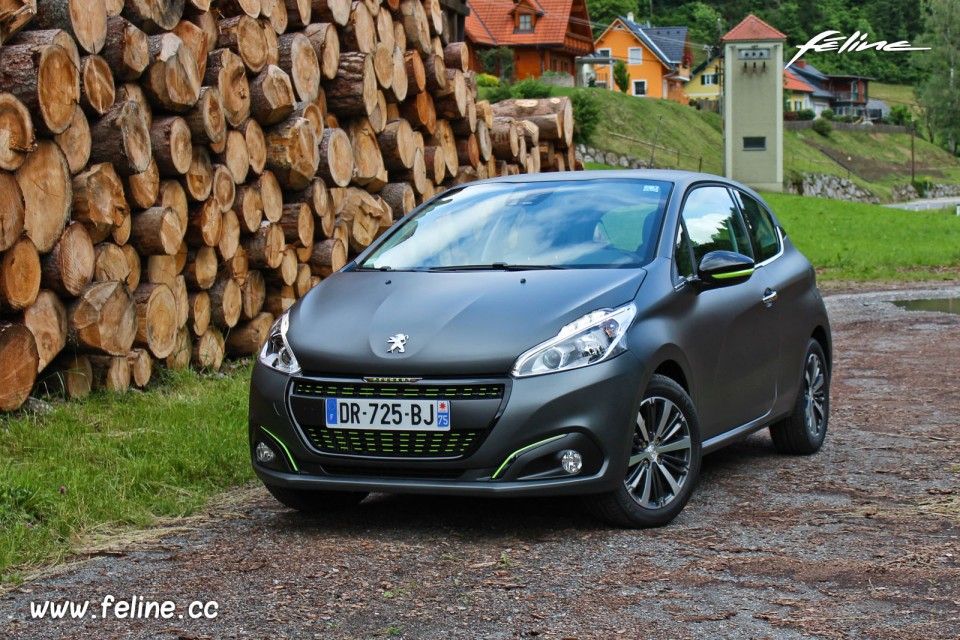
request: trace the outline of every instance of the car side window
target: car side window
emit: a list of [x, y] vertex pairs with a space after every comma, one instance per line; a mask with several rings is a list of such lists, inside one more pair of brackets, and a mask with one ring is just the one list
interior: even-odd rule
[[678, 228], [674, 252], [675, 256], [675, 260], [678, 276], [681, 278], [691, 278], [694, 274], [689, 241], [682, 223]]
[[694, 264], [698, 264], [708, 252], [720, 250], [732, 251], [754, 258], [750, 240], [736, 206], [726, 188], [722, 187], [707, 186], [696, 188], [689, 193], [685, 202], [682, 215], [686, 228], [687, 236], [693, 250]]
[[733, 191], [743, 213], [755, 251], [757, 262], [762, 262], [771, 258], [780, 252], [780, 240], [769, 212], [755, 199], [747, 194], [737, 191]]

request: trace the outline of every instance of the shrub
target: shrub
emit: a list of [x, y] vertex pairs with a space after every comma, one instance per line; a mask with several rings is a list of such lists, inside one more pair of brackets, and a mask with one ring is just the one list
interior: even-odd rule
[[487, 99], [492, 103], [496, 103], [508, 99], [512, 97], [511, 86], [508, 82], [505, 81], [494, 87], [488, 87], [483, 89], [483, 99]]
[[618, 60], [615, 64], [613, 70], [613, 76], [616, 86], [624, 93], [629, 93], [630, 77], [628, 68], [626, 64], [623, 60]]
[[912, 126], [914, 118], [911, 110], [905, 105], [895, 105], [891, 110], [888, 117], [892, 124], [903, 126]]
[[597, 101], [585, 91], [576, 91], [571, 97], [574, 119], [574, 142], [583, 143], [587, 142], [598, 126], [601, 116], [601, 108]]
[[816, 116], [814, 111], [811, 109], [802, 109], [797, 112], [797, 119], [804, 121], [814, 120]]
[[532, 99], [539, 99], [551, 97], [551, 88], [547, 85], [534, 78], [529, 78], [514, 84], [510, 91], [511, 96], [515, 98]]
[[821, 117], [814, 120], [812, 129], [817, 133], [825, 137], [829, 137], [832, 131], [832, 126], [830, 121], [826, 119]]
[[495, 76], [490, 74], [484, 73], [480, 73], [477, 77], [477, 83], [479, 87], [496, 87], [500, 85], [500, 80]]
[[834, 120], [834, 112], [829, 108], [823, 110], [820, 115], [820, 118], [830, 121]]

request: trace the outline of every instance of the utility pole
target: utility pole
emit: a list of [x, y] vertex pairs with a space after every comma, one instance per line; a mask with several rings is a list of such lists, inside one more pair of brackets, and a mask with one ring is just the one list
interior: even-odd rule
[[916, 120], [911, 120], [911, 184], [915, 183], [915, 144], [916, 124]]

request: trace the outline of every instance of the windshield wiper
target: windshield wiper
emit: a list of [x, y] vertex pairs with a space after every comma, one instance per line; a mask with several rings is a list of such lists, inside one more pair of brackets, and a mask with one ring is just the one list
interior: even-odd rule
[[354, 270], [359, 271], [377, 271], [388, 272], [395, 270], [390, 266], [372, 267], [367, 267], [359, 266]]
[[456, 265], [431, 267], [427, 270], [440, 272], [447, 271], [515, 271], [540, 270], [548, 270], [563, 269], [566, 267], [554, 265], [540, 265], [510, 264], [503, 262], [496, 262], [490, 264]]

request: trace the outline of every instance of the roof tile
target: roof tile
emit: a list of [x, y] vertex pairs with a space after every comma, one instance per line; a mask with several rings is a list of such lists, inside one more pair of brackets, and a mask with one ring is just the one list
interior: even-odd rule
[[753, 14], [749, 14], [743, 21], [727, 33], [721, 41], [761, 40], [786, 40], [787, 36], [767, 23], [757, 17]]

